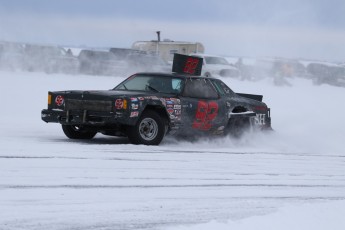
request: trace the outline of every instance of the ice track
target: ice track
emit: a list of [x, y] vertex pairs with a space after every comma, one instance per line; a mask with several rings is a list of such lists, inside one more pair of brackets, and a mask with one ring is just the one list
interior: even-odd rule
[[[12, 112], [2, 115], [0, 137], [0, 230], [63, 229], [163, 229], [180, 225], [204, 223], [214, 220], [220, 221], [235, 220], [272, 213], [287, 205], [345, 200], [345, 155], [340, 151], [327, 151], [326, 144], [317, 146], [320, 151], [308, 151], [307, 144], [299, 151], [294, 150], [300, 143], [293, 140], [279, 140], [284, 134], [279, 133], [279, 117], [275, 120], [278, 131], [270, 134], [259, 134], [258, 140], [249, 135], [243, 140], [237, 142], [227, 138], [209, 139], [192, 142], [178, 141], [169, 137], [159, 146], [137, 146], [129, 144], [127, 138], [110, 138], [99, 135], [92, 141], [73, 141], [66, 139], [58, 125], [43, 123], [40, 119], [40, 110], [46, 106], [46, 91], [62, 88], [75, 88], [83, 80], [87, 88], [94, 83], [94, 78], [78, 76], [71, 80], [69, 76], [36, 74], [23, 77], [24, 73], [13, 73], [1, 72], [1, 80], [7, 81], [7, 87], [1, 87], [1, 95], [3, 99], [9, 94], [12, 99], [3, 103]], [[23, 85], [30, 85], [28, 77], [42, 83], [38, 85], [31, 85], [35, 90], [25, 91]], [[101, 78], [105, 83], [114, 85], [122, 79]], [[279, 143], [280, 142], [288, 144], [267, 145], [271, 142]], [[23, 103], [22, 98], [31, 99]], [[61, 82], [57, 82], [56, 77], [60, 77]], [[340, 143], [336, 149], [342, 148]]]

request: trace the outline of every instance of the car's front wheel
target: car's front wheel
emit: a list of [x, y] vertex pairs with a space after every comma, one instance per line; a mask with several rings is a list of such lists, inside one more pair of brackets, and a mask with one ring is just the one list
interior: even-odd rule
[[92, 139], [97, 133], [98, 132], [87, 130], [85, 127], [76, 125], [62, 125], [62, 128], [64, 133], [68, 138], [73, 139]]
[[164, 119], [158, 114], [154, 111], [150, 110], [146, 110], [139, 119], [135, 126], [130, 126], [128, 129], [128, 137], [131, 143], [135, 144], [154, 145], [159, 145], [162, 140], [165, 134], [165, 126]]

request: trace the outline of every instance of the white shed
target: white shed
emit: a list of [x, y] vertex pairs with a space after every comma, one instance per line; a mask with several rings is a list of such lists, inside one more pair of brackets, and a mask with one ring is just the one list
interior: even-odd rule
[[162, 40], [164, 41], [155, 40], [151, 41], [138, 41], [133, 43], [132, 48], [133, 49], [145, 51], [151, 54], [156, 54], [158, 55], [166, 61], [171, 62], [172, 62], [174, 54], [175, 53], [183, 54], [187, 55], [191, 53], [204, 53], [204, 47], [202, 43], [196, 42], [192, 42], [174, 41], [166, 39]]

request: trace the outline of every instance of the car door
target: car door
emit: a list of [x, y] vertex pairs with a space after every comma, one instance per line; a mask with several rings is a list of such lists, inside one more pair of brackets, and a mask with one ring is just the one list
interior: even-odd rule
[[193, 77], [186, 79], [184, 90], [182, 94], [181, 99], [182, 113], [181, 120], [183, 124], [183, 129], [185, 133], [189, 133], [197, 131], [206, 132], [212, 132], [214, 133], [221, 132], [226, 124], [227, 112], [225, 106], [225, 102], [209, 79], [205, 78], [194, 78]]

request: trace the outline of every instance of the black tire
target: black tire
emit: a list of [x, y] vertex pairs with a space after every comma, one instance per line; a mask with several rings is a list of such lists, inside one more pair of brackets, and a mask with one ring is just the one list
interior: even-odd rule
[[244, 133], [250, 129], [250, 123], [249, 118], [234, 118], [230, 119], [228, 124], [225, 130], [225, 135], [230, 135], [231, 137], [240, 138]]
[[128, 127], [127, 134], [129, 139], [132, 144], [157, 145], [159, 145], [162, 140], [164, 137], [166, 130], [164, 119], [156, 112], [151, 110], [148, 110], [143, 112], [143, 113], [137, 122], [135, 126], [132, 126]]
[[98, 132], [88, 130], [83, 127], [84, 126], [72, 125], [62, 125], [62, 128], [64, 133], [68, 138], [73, 139], [92, 139], [97, 133]]

